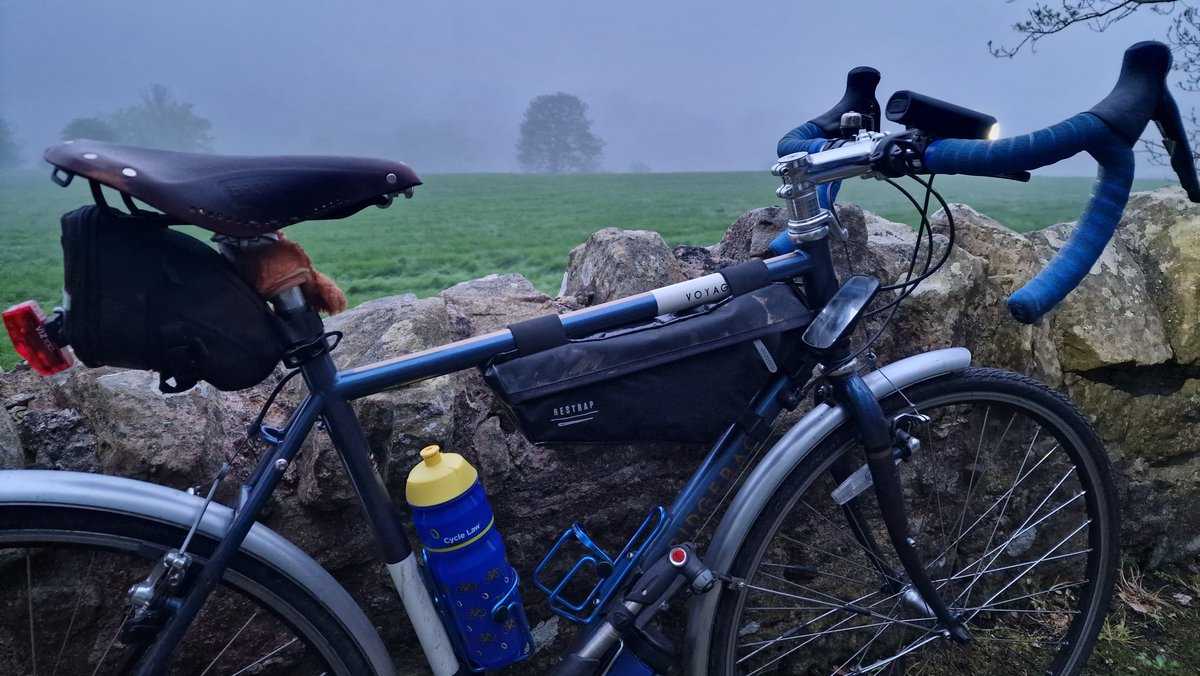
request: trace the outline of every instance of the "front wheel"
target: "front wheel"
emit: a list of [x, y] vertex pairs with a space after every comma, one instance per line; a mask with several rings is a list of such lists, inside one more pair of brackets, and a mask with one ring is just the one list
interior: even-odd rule
[[[89, 507], [0, 504], [0, 633], [0, 674], [130, 674], [145, 643], [137, 635], [126, 600], [130, 586], [145, 579], [161, 556], [184, 541], [186, 529], [146, 518]], [[375, 674], [358, 640], [306, 589], [247, 552], [239, 552], [174, 653], [170, 674], [224, 675], [245, 674]], [[217, 543], [199, 532], [188, 547], [200, 568]]]
[[844, 425], [811, 452], [782, 483], [743, 542], [732, 565], [733, 588], [723, 592], [716, 615], [710, 659], [711, 674], [1075, 674], [1085, 665], [1104, 619], [1118, 562], [1118, 513], [1107, 458], [1098, 437], [1075, 408], [1058, 393], [1026, 377], [997, 370], [973, 369], [909, 387], [881, 402], [888, 419], [921, 444], [899, 467], [911, 536], [942, 599], [965, 624], [973, 639], [965, 644], [947, 640], [918, 592], [909, 584], [887, 536], [871, 487], [841, 506], [834, 498], [835, 488], [864, 464], [864, 454], [851, 425]]

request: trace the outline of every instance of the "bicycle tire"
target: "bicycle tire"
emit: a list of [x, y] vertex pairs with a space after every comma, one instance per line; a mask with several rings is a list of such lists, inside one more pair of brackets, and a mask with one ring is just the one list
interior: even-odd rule
[[938, 635], [918, 593], [908, 588], [881, 521], [873, 489], [867, 488], [846, 506], [858, 506], [881, 556], [902, 578], [890, 586], [869, 552], [870, 539], [854, 539], [846, 511], [833, 500], [832, 468], [841, 457], [842, 471], [863, 466], [863, 454], [850, 423], [840, 426], [789, 473], [744, 538], [729, 572], [735, 582], [720, 593], [709, 656], [710, 674], [829, 674], [874, 673], [1004, 673], [1075, 674], [1085, 665], [1104, 621], [1118, 564], [1118, 509], [1106, 454], [1093, 428], [1061, 394], [1022, 375], [991, 369], [972, 369], [917, 384], [880, 402], [889, 418], [917, 410], [932, 418], [927, 425], [903, 417], [899, 424], [922, 443], [907, 462], [899, 462], [911, 533], [928, 571], [952, 611], [961, 615], [973, 640], [962, 645]]
[[[176, 525], [93, 507], [56, 507], [0, 504], [0, 593], [7, 603], [0, 607], [0, 673], [100, 674], [127, 673], [129, 648], [119, 638], [127, 617], [124, 598], [130, 586], [145, 579], [162, 555], [182, 543], [187, 531]], [[170, 674], [375, 674], [360, 644], [308, 591], [247, 552], [239, 552], [173, 655]], [[187, 549], [195, 558], [194, 569], [200, 569], [217, 544], [213, 539], [198, 532]], [[83, 632], [95, 632], [89, 640]]]

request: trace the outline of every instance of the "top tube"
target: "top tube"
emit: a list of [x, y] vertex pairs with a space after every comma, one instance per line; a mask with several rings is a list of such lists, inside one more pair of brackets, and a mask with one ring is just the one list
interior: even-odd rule
[[[350, 400], [469, 368], [482, 366], [497, 355], [517, 349], [511, 331], [503, 329], [489, 333], [368, 365], [339, 372], [334, 380], [333, 393], [341, 399]], [[587, 308], [559, 315], [566, 336], [575, 338], [638, 321], [720, 300], [732, 294], [719, 271], [713, 274]], [[812, 267], [809, 259], [803, 252], [795, 252], [765, 260], [768, 282], [788, 280], [805, 274]]]

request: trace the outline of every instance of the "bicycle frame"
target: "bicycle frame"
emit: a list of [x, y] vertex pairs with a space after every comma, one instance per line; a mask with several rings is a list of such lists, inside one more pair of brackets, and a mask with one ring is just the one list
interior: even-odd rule
[[[488, 363], [490, 359], [518, 348], [511, 332], [505, 329], [339, 373], [324, 345], [326, 338], [320, 319], [295, 288], [273, 300], [309, 393], [282, 428], [260, 430], [260, 436], [274, 447], [260, 461], [242, 490], [231, 528], [170, 617], [146, 659], [141, 674], [165, 671], [173, 650], [215, 586], [314, 424], [321, 420], [345, 466], [428, 661], [436, 675], [459, 673], [457, 658], [393, 503], [372, 465], [367, 438], [351, 406], [353, 399]], [[603, 611], [588, 615], [584, 630], [556, 670], [561, 676], [593, 673], [621, 638], [607, 615], [622, 607], [652, 616], [660, 603], [676, 594], [684, 581], [677, 579], [651, 604], [609, 599], [632, 571], [649, 572], [672, 545], [691, 541], [702, 527], [704, 516], [718, 507], [783, 408], [795, 405], [799, 388], [807, 384], [810, 367], [836, 365], [827, 372], [831, 396], [863, 433], [876, 490], [892, 541], [914, 586], [930, 603], [940, 623], [963, 641], [970, 639], [937, 596], [937, 591], [904, 537], [907, 528], [898, 480], [891, 458], [891, 430], [869, 388], [855, 372], [859, 362], [852, 357], [845, 334], [854, 325], [852, 321], [836, 325], [839, 336], [825, 349], [810, 348], [809, 370], [777, 375], [754, 396], [747, 413], [728, 427], [668, 509], [659, 508], [662, 518], [628, 563], [615, 568], [599, 598], [588, 597]], [[807, 181], [799, 156], [783, 158], [773, 171], [785, 180], [781, 194], [789, 203], [788, 233], [795, 251], [764, 261], [765, 276], [755, 272], [756, 285], [802, 279], [807, 301], [813, 310], [821, 310], [840, 289], [827, 240], [832, 227], [841, 228], [828, 210], [818, 203], [815, 184], [843, 176]], [[558, 316], [565, 335], [574, 338], [723, 299], [732, 293], [724, 275], [717, 273]], [[895, 578], [895, 571], [880, 569], [884, 578]]]
[[[370, 447], [350, 401], [375, 393], [485, 364], [493, 357], [516, 348], [511, 332], [502, 330], [369, 365], [339, 372], [326, 351], [299, 365], [309, 393], [282, 427], [260, 434], [273, 448], [263, 456], [242, 489], [230, 529], [163, 630], [144, 663], [141, 673], [157, 673], [164, 670], [176, 645], [204, 603], [314, 425], [321, 420], [342, 461], [435, 673], [454, 673], [458, 666], [418, 573], [406, 530], [370, 461]], [[712, 510], [749, 459], [745, 452], [754, 441], [735, 424], [717, 442], [666, 513], [663, 525], [635, 565], [660, 558], [672, 544], [690, 540], [699, 528], [703, 514]], [[576, 337], [719, 300], [731, 294], [723, 277], [717, 273], [559, 316], [568, 337]], [[771, 282], [804, 278], [811, 297], [813, 289], [836, 289], [836, 280], [825, 242], [765, 261]], [[763, 387], [750, 406], [763, 421], [772, 422], [784, 406], [779, 395], [793, 385], [790, 378], [783, 374]], [[305, 311], [297, 291], [274, 300], [278, 312]], [[310, 342], [322, 334], [306, 335], [296, 343]]]

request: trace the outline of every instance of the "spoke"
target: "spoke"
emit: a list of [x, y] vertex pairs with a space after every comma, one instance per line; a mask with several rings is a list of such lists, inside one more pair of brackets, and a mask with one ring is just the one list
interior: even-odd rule
[[[873, 589], [877, 587], [878, 583], [869, 582], [823, 570], [818, 569], [810, 572], [815, 576], [844, 580], [844, 581], [859, 585], [869, 589]], [[763, 574], [783, 582], [788, 582], [792, 584], [798, 584], [777, 576], [765, 573]]]
[[[878, 570], [862, 564], [845, 557], [824, 550], [786, 535], [784, 535], [783, 539], [822, 555], [838, 560], [857, 568], [864, 570], [874, 576], [881, 576]], [[860, 551], [867, 551], [856, 541], [856, 549]], [[787, 564], [776, 564], [764, 563], [760, 565], [774, 565], [779, 566]]]
[[[805, 499], [799, 502], [820, 519], [828, 524], [837, 534], [848, 542], [857, 550], [865, 554], [869, 560], [876, 562], [880, 567], [885, 569], [889, 567], [886, 562], [882, 560], [867, 548], [860, 543], [841, 526], [834, 522], [828, 517], [811, 505]], [[883, 577], [879, 570], [874, 570], [875, 573]]]
[[[1001, 594], [1027, 574], [1034, 567], [1040, 563], [1048, 556], [1080, 532], [1090, 524], [1090, 520], [1083, 523], [1052, 548], [1041, 558], [1032, 562], [1020, 573], [985, 601], [981, 607], [987, 606], [997, 599]], [[980, 611], [976, 610], [972, 614], [968, 621], [972, 620]]]
[[[1019, 601], [1078, 587], [1087, 584], [1088, 580], [1081, 580], [1073, 582], [1067, 583], [1062, 583], [1045, 590], [1033, 592], [1019, 596], [1002, 599], [996, 603], [1010, 603], [1015, 601]], [[994, 605], [984, 605], [975, 610], [986, 611], [992, 608]]]
[[[1033, 435], [1022, 459], [1020, 466], [1014, 476], [1014, 483], [1006, 493], [999, 511], [995, 519], [987, 541], [983, 549], [987, 552], [992, 546], [997, 532], [1011, 502], [1016, 481], [1021, 475], [1027, 463], [1040, 434], [1040, 426], [1037, 426]], [[1009, 421], [1009, 426], [1005, 431], [1005, 436], [1017, 416], [1014, 411], [1013, 419]], [[969, 590], [963, 605], [969, 604], [970, 596]], [[995, 448], [999, 449], [999, 442]]]
[[[1038, 462], [1007, 491], [1003, 494], [982, 514], [940, 553], [928, 560], [933, 561], [941, 559], [961, 542], [963, 538], [984, 520], [999, 503], [1009, 495], [1030, 476], [1061, 447], [1057, 444], [1040, 458]], [[1072, 472], [1075, 468], [1071, 468], [1068, 473]]]
[[878, 669], [899, 659], [906, 655], [911, 653], [932, 642], [941, 639], [940, 635], [934, 634], [916, 640], [908, 646], [890, 657], [883, 659], [865, 667], [860, 668], [858, 671], [862, 673]]
[[297, 637], [296, 637], [279, 647], [231, 675], [232, 676], [239, 676], [244, 673], [287, 648], [298, 641]]
[[[923, 631], [930, 631], [929, 627], [906, 620], [888, 616], [853, 602], [838, 602], [837, 604], [829, 603], [830, 608], [847, 612], [862, 616], [868, 616], [878, 619], [885, 620], [892, 623], [905, 625]], [[747, 589], [770, 592], [803, 601], [820, 604], [823, 602], [819, 600], [790, 594], [777, 590], [772, 590], [747, 584]]]
[[[841, 600], [837, 600], [838, 604], [824, 613], [790, 629], [782, 634], [774, 640], [768, 642], [737, 660], [740, 664], [760, 652], [770, 645], [792, 633], [799, 631], [838, 612], [843, 604]], [[840, 627], [859, 615], [852, 614], [836, 622], [832, 628]], [[806, 645], [817, 637], [813, 637], [767, 664], [773, 663], [787, 654]], [[784, 592], [759, 587], [758, 590], [787, 597], [792, 596]], [[877, 592], [857, 598], [854, 603], [865, 600]], [[822, 603], [818, 599], [815, 603]]]
[[206, 676], [212, 668], [228, 650], [237, 638], [241, 635], [254, 619], [256, 619], [260, 611], [256, 610], [246, 621], [228, 642], [224, 646], [207, 666], [201, 674], [201, 676]]
[[1011, 542], [1037, 527], [1063, 509], [1067, 507], [1084, 495], [1083, 493], [1078, 493], [1043, 516], [1033, 523], [1028, 523], [1028, 519], [1003, 542], [992, 549], [984, 552], [975, 560], [971, 562], [955, 573], [952, 577], [958, 577], [966, 574], [982, 560], [990, 557], [989, 564], [997, 558]]
[[117, 638], [121, 633], [125, 625], [129, 618], [129, 614], [127, 613], [124, 617], [106, 646], [95, 668], [92, 673], [92, 676], [96, 676], [99, 672], [109, 652], [116, 641]]
[[[989, 568], [977, 574], [972, 574], [964, 573], [947, 578], [941, 582], [945, 582], [967, 578], [977, 579], [983, 575], [1014, 569], [1031, 563], [1029, 560], [1015, 563], [993, 568]], [[1081, 550], [1077, 550], [1072, 552], [1041, 558], [1032, 563], [1041, 563], [1069, 558], [1090, 553], [1092, 548], [1086, 548]]]
[[[993, 563], [1014, 540], [1042, 523], [1083, 496], [1085, 494], [1081, 492], [1045, 515], [1032, 524], [1024, 525], [1006, 539], [1004, 543], [997, 546], [993, 551], [985, 552], [979, 559], [991, 557], [985, 565]], [[966, 595], [968, 595], [981, 576], [977, 575], [966, 588], [955, 600], [956, 605]], [[1068, 536], [1068, 540], [1090, 524], [1090, 520], [1086, 520]], [[1066, 540], [1055, 545], [1051, 552], [1064, 544]], [[1045, 555], [1041, 559], [1034, 561], [1032, 565], [1043, 562]], [[965, 573], [967, 569], [957, 572], [956, 576]], [[969, 567], [974, 565], [974, 561]]]
[[[861, 654], [865, 657], [871, 647], [892, 623], [879, 623], [879, 628], [872, 637], [857, 650], [839, 666], [839, 671], [844, 669]], [[903, 600], [902, 596], [898, 595], [890, 611], [894, 613], [897, 607]]]
[[1055, 641], [1050, 641], [1034, 639], [1019, 639], [990, 637], [985, 635], [972, 635], [972, 640], [986, 641], [991, 642], [1014, 643], [1043, 647], [1059, 647], [1066, 644], [1066, 641], [1061, 640]]
[[[813, 603], [823, 604], [830, 607], [841, 607], [845, 605], [845, 601], [834, 596], [795, 582], [764, 572], [762, 576], [773, 579], [800, 590], [830, 599], [828, 602], [820, 599], [811, 599]], [[810, 600], [805, 598], [779, 590], [774, 590], [764, 587], [759, 587], [747, 584], [747, 588], [759, 591], [769, 592], [792, 598], [803, 600]], [[860, 597], [851, 603], [856, 603], [869, 598], [879, 593], [878, 591], [873, 591]]]
[[885, 628], [893, 625], [893, 622], [874, 622], [874, 623], [855, 625], [851, 627], [825, 629], [820, 631], [807, 634], [790, 635], [779, 638], [739, 644], [743, 647], [759, 646], [765, 644], [772, 644], [787, 641], [837, 634], [848, 633], [863, 630], [881, 628]]
[[88, 566], [82, 578], [83, 582], [79, 586], [76, 602], [67, 627], [62, 644], [56, 658], [52, 672], [52, 676], [57, 674], [60, 662], [68, 642], [83, 599], [83, 594], [91, 575], [91, 571], [95, 560], [96, 552], [92, 551]]
[[[974, 458], [971, 466], [976, 469], [971, 476], [971, 480], [968, 485], [966, 497], [964, 499], [962, 509], [953, 529], [954, 530], [960, 529], [966, 518], [966, 513], [969, 506], [976, 486], [982, 483], [982, 472], [979, 468], [979, 460], [987, 427], [988, 420], [990, 416], [991, 406], [989, 406], [985, 409], [983, 421], [980, 426], [979, 435], [975, 451]], [[975, 476], [978, 471], [978, 477]], [[1011, 419], [1009, 424], [1011, 427]]]
[[30, 656], [32, 667], [32, 673], [36, 675], [37, 671], [33, 601], [33, 592], [32, 575], [31, 550], [27, 547], [25, 552], [27, 595], [27, 602], [29, 622]]
[[991, 613], [1026, 614], [1038, 614], [1061, 615], [1068, 614], [1072, 615], [1080, 613], [1075, 609], [1064, 609], [1060, 610], [1050, 609], [1032, 609], [1010, 608], [1003, 608], [994, 606], [990, 606], [985, 609], [978, 609], [982, 612]]

